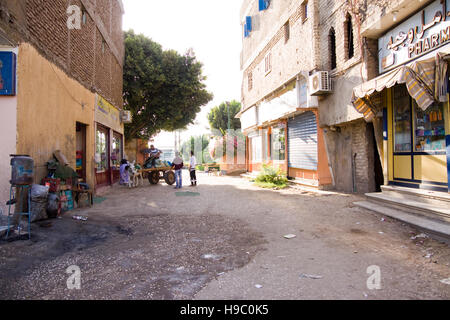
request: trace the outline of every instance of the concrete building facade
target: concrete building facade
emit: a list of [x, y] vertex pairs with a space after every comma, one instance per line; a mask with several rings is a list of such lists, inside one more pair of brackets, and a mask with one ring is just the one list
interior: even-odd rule
[[[14, 54], [15, 61], [16, 93], [0, 96], [0, 105], [7, 118], [1, 118], [6, 124], [0, 126], [2, 138], [0, 160], [0, 204], [3, 209], [9, 194], [9, 154], [28, 154], [35, 160], [35, 182], [39, 184], [46, 173], [46, 162], [50, 160], [55, 150], [60, 150], [67, 158], [71, 167], [92, 187], [98, 185], [99, 171], [105, 170], [99, 163], [107, 161], [108, 183], [114, 182], [113, 172], [114, 158], [121, 158], [116, 153], [123, 153], [123, 123], [121, 122], [124, 48], [122, 26], [123, 5], [120, 0], [58, 0], [54, 1], [34, 0], [0, 0], [0, 51]], [[104, 139], [109, 141], [107, 146], [99, 148], [99, 126], [108, 136]]]

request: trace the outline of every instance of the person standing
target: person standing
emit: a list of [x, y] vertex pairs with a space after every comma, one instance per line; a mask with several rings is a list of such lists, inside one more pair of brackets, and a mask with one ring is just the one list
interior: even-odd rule
[[196, 165], [197, 165], [195, 156], [193, 151], [191, 151], [190, 165], [189, 166], [191, 182], [191, 186], [195, 186], [197, 185], [196, 170]]
[[179, 152], [176, 152], [176, 156], [172, 163], [172, 167], [175, 169], [175, 173], [176, 185], [175, 189], [181, 189], [182, 187], [182, 169], [184, 165], [181, 157]]
[[129, 182], [129, 174], [128, 170], [130, 169], [128, 161], [126, 159], [122, 159], [120, 167], [120, 180], [119, 184], [122, 185], [127, 185]]

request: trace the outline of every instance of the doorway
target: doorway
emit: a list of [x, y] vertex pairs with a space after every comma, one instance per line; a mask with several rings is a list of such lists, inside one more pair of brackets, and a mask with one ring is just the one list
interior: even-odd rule
[[411, 98], [404, 85], [394, 86], [393, 95], [393, 120], [392, 118], [394, 138], [393, 147], [393, 157], [394, 167], [393, 174], [394, 184], [410, 187], [427, 189], [439, 191], [446, 191], [448, 182], [446, 163], [445, 122], [445, 111], [447, 107], [446, 103], [435, 103], [429, 107], [424, 111], [420, 109], [414, 99]]
[[96, 152], [95, 156], [96, 166], [95, 173], [96, 171], [96, 186], [104, 186], [111, 185], [110, 157], [110, 146], [109, 129], [98, 124], [97, 123], [96, 138]]
[[87, 174], [86, 165], [86, 147], [87, 143], [86, 139], [87, 125], [83, 124], [79, 122], [76, 122], [76, 171], [80, 179], [80, 182], [86, 182], [86, 172]]

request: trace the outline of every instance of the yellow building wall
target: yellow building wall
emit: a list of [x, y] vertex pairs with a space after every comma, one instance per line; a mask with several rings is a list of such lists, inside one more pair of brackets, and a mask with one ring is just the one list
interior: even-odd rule
[[87, 125], [86, 132], [86, 173], [87, 183], [94, 188], [94, 148], [95, 144], [94, 121], [95, 94], [88, 90], [38, 53], [31, 45], [24, 43], [19, 46], [18, 63], [18, 82], [17, 129], [17, 154], [29, 154], [35, 160], [35, 182], [40, 183], [42, 178], [47, 174], [46, 162], [50, 160], [55, 150], [61, 150], [68, 160], [71, 167], [75, 170], [76, 162], [76, 121]]

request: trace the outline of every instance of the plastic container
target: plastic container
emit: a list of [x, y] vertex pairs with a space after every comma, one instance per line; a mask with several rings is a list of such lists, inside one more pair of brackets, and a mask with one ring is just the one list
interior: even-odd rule
[[11, 164], [12, 171], [10, 184], [15, 185], [32, 185], [34, 181], [34, 162], [32, 158], [28, 156], [24, 155], [12, 155]]

